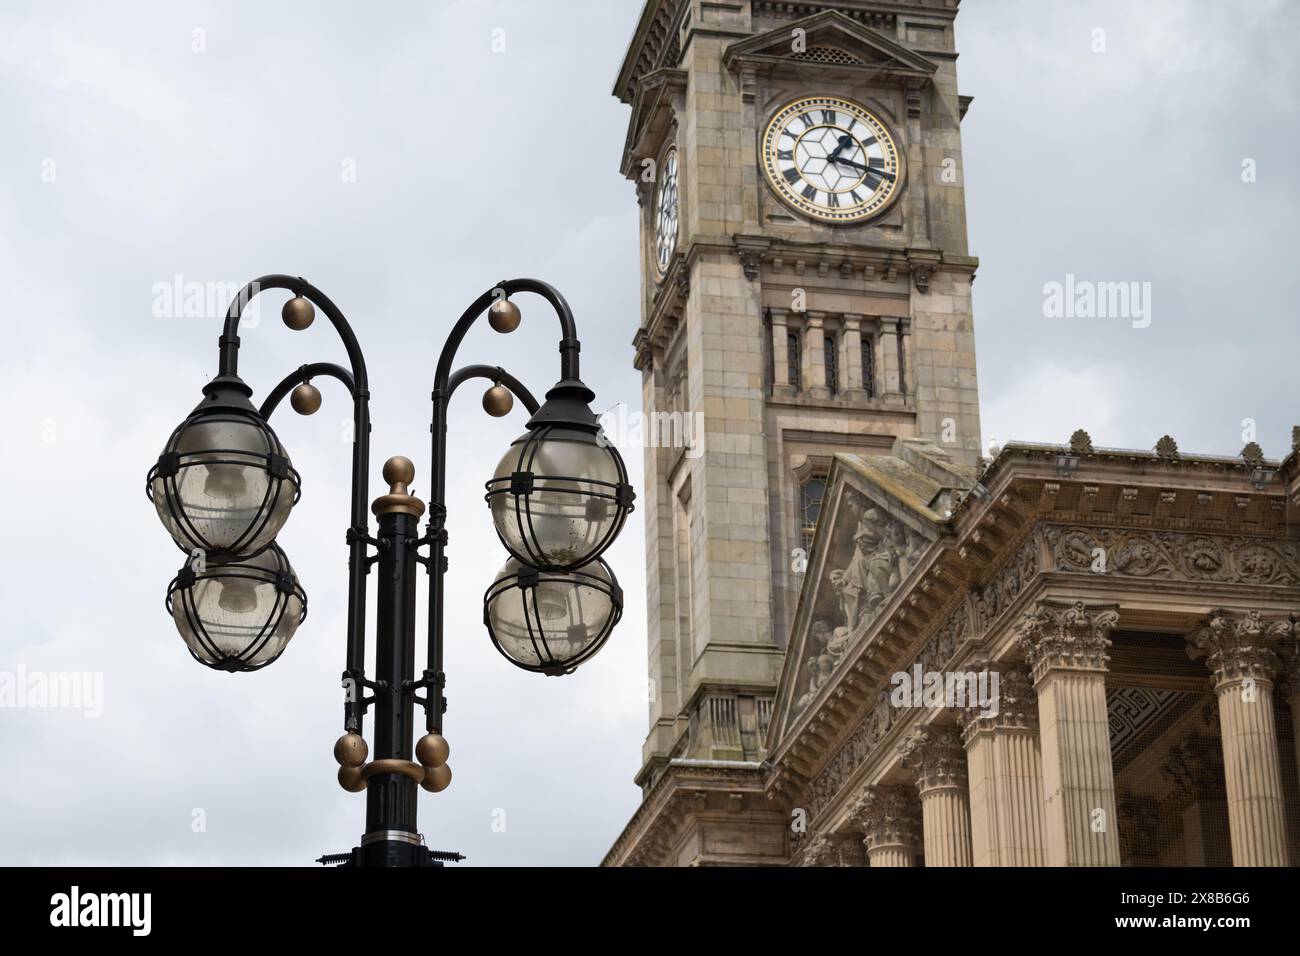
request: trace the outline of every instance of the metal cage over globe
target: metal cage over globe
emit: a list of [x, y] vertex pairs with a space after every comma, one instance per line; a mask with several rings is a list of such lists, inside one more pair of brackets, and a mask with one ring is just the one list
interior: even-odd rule
[[570, 673], [600, 650], [622, 616], [623, 594], [608, 564], [599, 559], [581, 568], [564, 571], [540, 571], [510, 558], [485, 595], [484, 621], [494, 645], [509, 661], [526, 670], [556, 676]]
[[202, 552], [211, 559], [226, 561], [254, 556], [268, 547], [285, 523], [300, 495], [301, 481], [277, 435], [248, 401], [242, 381], [228, 382], [214, 382], [205, 391], [206, 399], [172, 432], [160, 457], [147, 476], [147, 492], [162, 522], [179, 547], [188, 553]]
[[306, 616], [307, 598], [282, 549], [274, 543], [259, 554], [243, 561], [210, 562], [196, 570], [188, 561], [169, 585], [166, 604], [181, 636], [194, 658], [208, 667], [231, 672], [257, 670], [277, 660]]
[[584, 566], [599, 557], [616, 538], [633, 506], [633, 495], [624, 463], [616, 449], [593, 432], [560, 426], [544, 426], [530, 431], [513, 442], [486, 486], [495, 528], [505, 548], [520, 562], [539, 569], [560, 570]]

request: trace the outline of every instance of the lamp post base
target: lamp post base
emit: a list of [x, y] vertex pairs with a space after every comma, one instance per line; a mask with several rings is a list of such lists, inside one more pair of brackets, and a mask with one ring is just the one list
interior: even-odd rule
[[408, 831], [378, 831], [364, 835], [360, 846], [353, 848], [350, 852], [324, 855], [315, 861], [323, 865], [342, 867], [441, 867], [446, 862], [458, 862], [466, 858], [456, 851], [434, 851], [424, 845], [422, 836]]

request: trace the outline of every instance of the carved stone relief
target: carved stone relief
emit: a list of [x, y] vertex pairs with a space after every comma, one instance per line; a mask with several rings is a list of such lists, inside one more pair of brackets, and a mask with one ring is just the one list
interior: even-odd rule
[[833, 569], [819, 585], [814, 604], [804, 663], [796, 686], [805, 690], [795, 701], [794, 713], [802, 712], [830, 678], [843, 659], [851, 638], [866, 629], [917, 563], [928, 542], [854, 489], [846, 489], [836, 528], [831, 540], [828, 564]]
[[1282, 586], [1300, 586], [1300, 557], [1294, 544], [1265, 539], [1173, 532], [1149, 532], [1118, 529], [1067, 527], [1052, 527], [1045, 532], [1055, 563], [1063, 571], [1109, 573], [1140, 578], [1186, 580]]

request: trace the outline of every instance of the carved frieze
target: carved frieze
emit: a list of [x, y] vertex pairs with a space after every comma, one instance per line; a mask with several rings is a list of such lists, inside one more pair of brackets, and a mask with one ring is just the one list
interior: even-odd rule
[[1041, 571], [1040, 542], [1039, 533], [1030, 535], [1002, 570], [985, 586], [971, 591], [978, 615], [981, 629], [986, 628], [1029, 586]]
[[1300, 557], [1294, 544], [1260, 538], [1168, 532], [1151, 532], [1122, 529], [1071, 527], [1051, 527], [1045, 533], [1055, 564], [1062, 571], [1101, 573], [1152, 579], [1203, 581], [1291, 587], [1300, 586]]

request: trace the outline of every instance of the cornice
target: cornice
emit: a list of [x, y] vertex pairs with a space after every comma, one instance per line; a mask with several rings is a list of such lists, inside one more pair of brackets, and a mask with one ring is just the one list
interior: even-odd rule
[[[656, 850], [663, 847], [691, 810], [691, 795], [703, 792], [718, 791], [759, 794], [763, 792], [764, 769], [759, 763], [736, 761], [709, 761], [672, 759], [651, 789], [602, 860], [601, 866], [642, 865], [657, 865]], [[644, 856], [649, 859], [635, 859]]]

